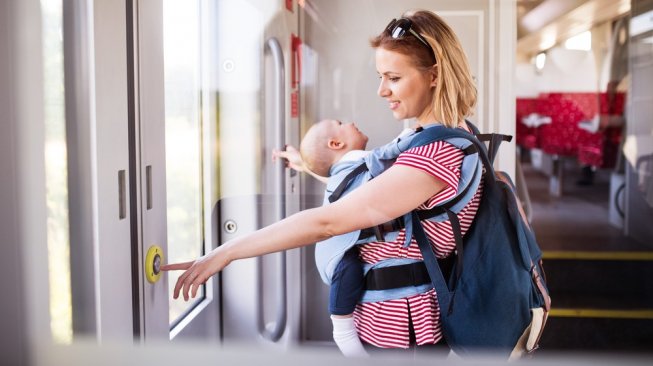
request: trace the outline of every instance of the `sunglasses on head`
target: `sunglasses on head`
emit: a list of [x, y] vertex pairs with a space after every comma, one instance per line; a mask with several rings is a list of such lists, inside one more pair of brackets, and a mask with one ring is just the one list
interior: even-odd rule
[[388, 34], [394, 39], [398, 39], [404, 36], [408, 32], [409, 32], [430, 50], [432, 51], [431, 46], [417, 32], [412, 29], [412, 20], [405, 18], [398, 19], [392, 19], [385, 29]]

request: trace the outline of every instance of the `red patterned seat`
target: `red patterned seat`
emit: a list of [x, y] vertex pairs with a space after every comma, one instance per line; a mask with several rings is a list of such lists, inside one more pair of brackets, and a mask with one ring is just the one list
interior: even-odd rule
[[523, 118], [537, 111], [539, 100], [538, 98], [517, 98], [516, 103], [516, 144], [527, 149], [531, 149], [539, 147], [538, 134], [538, 129], [535, 127], [530, 127], [523, 123]]
[[[617, 125], [613, 126], [607, 125], [599, 125], [597, 133], [591, 134], [590, 138], [585, 139], [579, 142], [578, 153], [578, 160], [581, 164], [594, 166], [598, 168], [610, 168], [615, 166], [622, 135], [622, 125]], [[619, 116], [623, 115], [624, 109], [625, 97], [625, 93], [616, 93], [610, 101], [607, 93], [600, 93], [598, 99], [599, 108], [599, 113], [604, 116], [615, 115]], [[604, 117], [601, 121], [608, 121]]]
[[[619, 115], [623, 113], [625, 97], [623, 93], [617, 93], [610, 102], [607, 93], [543, 93], [537, 98], [518, 98], [516, 102], [516, 112], [517, 122], [516, 126], [517, 144], [527, 149], [540, 148], [547, 154], [560, 156], [577, 157], [581, 164], [604, 168], [614, 166], [621, 138], [621, 126], [598, 126], [595, 133], [579, 127], [579, 123], [585, 121], [590, 122], [596, 115]], [[537, 127], [530, 127], [523, 123], [522, 119], [532, 113], [536, 113], [542, 116], [547, 116], [551, 118], [551, 123], [541, 125]]]
[[[542, 100], [540, 113], [544, 115], [550, 116], [552, 120], [550, 124], [540, 126], [540, 141], [541, 147], [544, 152], [552, 155], [565, 156], [576, 156], [579, 143], [579, 140], [588, 138], [578, 126], [578, 122], [592, 118], [592, 114], [587, 116], [584, 103], [578, 103], [577, 98], [580, 93], [550, 93], [541, 95]], [[580, 100], [585, 102], [585, 96], [581, 95]]]

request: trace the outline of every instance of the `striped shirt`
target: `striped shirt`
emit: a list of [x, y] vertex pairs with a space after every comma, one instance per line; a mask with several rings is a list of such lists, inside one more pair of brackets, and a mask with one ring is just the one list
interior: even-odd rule
[[[409, 320], [415, 331], [415, 340], [418, 345], [433, 344], [441, 340], [440, 311], [435, 290], [431, 289], [427, 292], [405, 298], [385, 301], [358, 304], [354, 314], [355, 324], [360, 337], [365, 342], [381, 348], [409, 348]], [[429, 209], [451, 198], [456, 195], [462, 161], [464, 157], [463, 151], [444, 141], [439, 141], [427, 145], [413, 148], [399, 155], [395, 164], [409, 166], [426, 172], [446, 183], [446, 187], [417, 208], [422, 210]], [[373, 264], [386, 259], [399, 258], [422, 259], [419, 247], [414, 237], [408, 247], [404, 247], [405, 230], [402, 230], [394, 242], [370, 242], [359, 247], [360, 257], [364, 263]], [[422, 225], [438, 258], [448, 257], [455, 250], [455, 242], [450, 221], [446, 221], [437, 223], [423, 219]], [[479, 206], [482, 187], [481, 185], [470, 202], [458, 214], [463, 236], [470, 226]]]

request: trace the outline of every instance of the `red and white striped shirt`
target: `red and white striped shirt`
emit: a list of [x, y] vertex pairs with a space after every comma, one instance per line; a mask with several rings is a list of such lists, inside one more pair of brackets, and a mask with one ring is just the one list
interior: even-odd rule
[[[400, 299], [368, 303], [359, 303], [354, 314], [357, 331], [364, 342], [383, 348], [409, 348], [409, 318], [412, 323], [418, 345], [437, 343], [442, 337], [440, 322], [440, 311], [434, 289], [424, 293]], [[462, 150], [442, 140], [423, 146], [413, 148], [399, 155], [395, 164], [409, 166], [427, 172], [446, 183], [446, 188], [428, 200], [417, 209], [429, 209], [456, 195], [462, 161], [464, 157]], [[408, 248], [403, 247], [406, 230], [402, 230], [394, 242], [370, 242], [359, 247], [360, 257], [364, 263], [373, 264], [386, 259], [399, 258], [422, 259], [418, 245], [413, 237]], [[437, 223], [423, 219], [422, 224], [437, 258], [443, 258], [449, 256], [455, 248], [455, 241], [450, 222], [446, 221]], [[479, 206], [482, 188], [481, 184], [470, 202], [458, 214], [463, 236], [470, 226]]]

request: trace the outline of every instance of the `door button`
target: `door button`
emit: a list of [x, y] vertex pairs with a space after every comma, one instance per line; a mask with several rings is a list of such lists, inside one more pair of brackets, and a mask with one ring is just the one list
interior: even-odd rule
[[163, 253], [161, 248], [156, 245], [152, 245], [148, 250], [145, 261], [145, 274], [147, 279], [149, 283], [154, 283], [158, 281], [161, 275], [160, 268], [163, 261]]
[[224, 224], [224, 229], [228, 234], [232, 234], [236, 232], [237, 230], [237, 224], [235, 221], [231, 220], [227, 220]]

